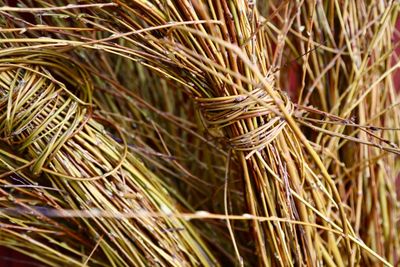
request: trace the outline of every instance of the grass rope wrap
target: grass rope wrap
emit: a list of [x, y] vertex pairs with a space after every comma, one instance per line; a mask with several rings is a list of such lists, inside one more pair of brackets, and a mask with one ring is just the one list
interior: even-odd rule
[[[287, 124], [285, 120], [279, 115], [279, 110], [271, 96], [260, 87], [246, 94], [233, 95], [224, 97], [204, 98], [195, 98], [202, 112], [202, 118], [209, 129], [217, 128], [218, 129], [226, 128], [233, 124], [245, 119], [257, 120], [259, 127], [242, 134], [236, 134], [230, 131], [231, 137], [226, 141], [231, 149], [250, 152], [248, 156], [252, 155], [254, 152], [263, 148], [275, 139]], [[282, 93], [282, 98], [289, 113], [293, 113], [293, 104]]]
[[[34, 54], [30, 56], [13, 58], [11, 62], [1, 61], [2, 76], [1, 74], [0, 127], [1, 137], [11, 145], [21, 151], [27, 150], [32, 156], [36, 158], [32, 168], [34, 174], [39, 174], [42, 170], [44, 163], [50, 161], [63, 146], [71, 136], [75, 132], [87, 122], [87, 116], [91, 109], [90, 102], [92, 89], [86, 73], [82, 72], [73, 63], [62, 56], [58, 55], [55, 61], [52, 57], [53, 53], [38, 55]], [[46, 70], [50, 67], [63, 79], [72, 82], [70, 87], [81, 87], [75, 92], [69, 91], [65, 84], [59, 81]], [[77, 73], [72, 73], [61, 68], [68, 68], [75, 69]], [[38, 65], [38, 60], [43, 60]]]
[[[31, 51], [27, 49], [18, 49], [16, 53], [9, 53], [5, 48], [0, 55], [0, 134], [3, 141], [7, 143], [24, 159], [32, 162], [30, 172], [39, 182], [46, 178], [57, 188], [69, 195], [67, 209], [107, 211], [113, 213], [128, 212], [166, 213], [165, 217], [154, 218], [150, 216], [136, 219], [110, 218], [81, 218], [90, 238], [105, 236], [103, 241], [98, 241], [98, 251], [102, 251], [109, 262], [121, 266], [144, 266], [150, 263], [162, 266], [205, 266], [214, 265], [214, 259], [191, 227], [185, 220], [171, 216], [178, 212], [163, 182], [145, 167], [141, 161], [128, 152], [125, 140], [121, 146], [105, 129], [104, 119], [93, 114], [91, 103], [92, 86], [88, 75], [74, 62], [62, 55], [51, 51]], [[119, 130], [112, 122], [107, 122], [112, 126]]]

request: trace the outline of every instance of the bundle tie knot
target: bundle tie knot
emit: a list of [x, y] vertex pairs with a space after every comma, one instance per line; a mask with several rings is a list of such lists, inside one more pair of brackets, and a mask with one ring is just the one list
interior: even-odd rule
[[[262, 88], [257, 88], [249, 92], [243, 94], [209, 98], [195, 98], [200, 109], [202, 119], [208, 130], [225, 130], [228, 136], [225, 141], [232, 150], [249, 152], [246, 156], [247, 159], [256, 152], [260, 150], [273, 141], [285, 127], [288, 124], [280, 114], [278, 107], [272, 97]], [[293, 113], [293, 105], [286, 95], [280, 91], [276, 91], [279, 95], [279, 99], [283, 101], [289, 114]], [[245, 129], [245, 120], [253, 120], [254, 129]], [[238, 126], [236, 130], [231, 127], [233, 124]]]

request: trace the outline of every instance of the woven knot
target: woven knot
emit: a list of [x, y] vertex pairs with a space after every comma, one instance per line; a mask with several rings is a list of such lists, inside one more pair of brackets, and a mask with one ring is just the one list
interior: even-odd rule
[[36, 53], [26, 50], [14, 54], [6, 52], [6, 56], [0, 56], [0, 137], [12, 147], [22, 152], [28, 150], [30, 155], [34, 156], [35, 162], [32, 167], [34, 174], [40, 173], [41, 169], [48, 158], [55, 154], [82, 124], [88, 111], [88, 103], [91, 97], [91, 87], [84, 72], [67, 58], [53, 52], [45, 52], [41, 51]]
[[[249, 152], [245, 158], [249, 158], [252, 154], [261, 149], [274, 140], [284, 128], [287, 123], [281, 116], [278, 108], [273, 98], [269, 95], [261, 87], [245, 94], [211, 98], [197, 98], [196, 100], [200, 108], [203, 120], [208, 129], [222, 129], [226, 132], [228, 136], [226, 140], [231, 149], [236, 150]], [[288, 112], [291, 114], [293, 110], [293, 106], [287, 96], [276, 91], [280, 101], [283, 101]]]

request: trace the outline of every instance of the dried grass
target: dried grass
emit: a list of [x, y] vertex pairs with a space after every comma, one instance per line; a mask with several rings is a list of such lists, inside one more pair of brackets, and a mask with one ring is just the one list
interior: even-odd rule
[[[399, 260], [400, 240], [396, 233], [399, 226], [399, 201], [396, 195], [395, 182], [399, 167], [399, 98], [392, 80], [393, 73], [398, 67], [392, 39], [399, 7], [395, 1], [371, 2], [331, 1], [267, 1], [252, 2], [242, 1], [114, 1], [114, 5], [86, 1], [81, 5], [68, 5], [67, 1], [35, 1], [18, 8], [2, 7], [0, 12], [3, 17], [2, 44], [13, 51], [29, 46], [31, 50], [57, 49], [82, 62], [82, 67], [96, 83], [94, 100], [100, 111], [118, 129], [125, 133], [136, 133], [129, 141], [147, 152], [138, 154], [156, 174], [154, 180], [165, 186], [176, 199], [184, 200], [187, 210], [205, 209], [209, 212], [174, 213], [176, 220], [197, 218], [206, 221], [218, 220], [216, 224], [198, 222], [196, 230], [208, 241], [207, 246], [216, 246], [216, 256], [220, 264], [275, 266], [345, 266], [396, 265]], [[197, 252], [197, 264], [211, 264], [198, 247], [177, 236], [174, 244], [192, 244], [187, 251]], [[114, 217], [106, 216], [116, 202], [107, 202], [103, 215], [115, 224], [120, 224], [119, 216], [137, 217], [129, 212]], [[153, 218], [160, 223], [167, 219], [154, 203], [145, 218]], [[107, 154], [121, 139], [115, 130]], [[74, 195], [79, 198], [86, 194], [81, 188], [74, 188]], [[150, 202], [160, 191], [147, 189]], [[289, 73], [295, 69], [297, 81], [293, 86]], [[86, 215], [79, 212], [71, 217], [86, 221]], [[156, 239], [160, 242], [167, 242], [169, 236], [160, 234]], [[99, 191], [92, 200], [103, 199], [105, 192]], [[217, 197], [203, 198], [214, 190], [219, 193]], [[32, 173], [44, 169], [37, 162]], [[173, 201], [167, 199], [169, 210], [175, 209]], [[95, 186], [100, 180], [81, 182]], [[79, 210], [69, 202], [64, 208]], [[139, 262], [150, 264], [151, 256]], [[51, 186], [60, 190], [62, 181]], [[174, 265], [174, 261], [164, 260], [165, 265]], [[209, 171], [206, 175], [200, 166], [206, 166]], [[120, 226], [121, 235], [128, 230]], [[151, 158], [148, 151], [159, 156]], [[31, 152], [30, 157], [41, 155]]]

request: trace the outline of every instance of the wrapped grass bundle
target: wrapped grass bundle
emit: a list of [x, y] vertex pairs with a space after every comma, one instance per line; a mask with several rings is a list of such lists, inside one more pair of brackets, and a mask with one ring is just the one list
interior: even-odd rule
[[[189, 121], [197, 116], [197, 111], [192, 105], [194, 101], [188, 101], [182, 91], [172, 90], [171, 84], [132, 60], [113, 55], [104, 50], [95, 51], [82, 49], [77, 45], [78, 49], [66, 49], [65, 54], [75, 59], [90, 75], [93, 82], [93, 101], [97, 107], [96, 112], [117, 124], [120, 131], [125, 135], [129, 151], [141, 159], [150, 170], [163, 180], [171, 194], [187, 211], [204, 210], [213, 213], [220, 214], [224, 212], [223, 199], [224, 174], [225, 170], [224, 163], [227, 153], [200, 134], [205, 130], [202, 124]], [[203, 220], [192, 221], [198, 232], [207, 243], [221, 262], [230, 261], [235, 261], [231, 244], [224, 241], [230, 236], [223, 220]], [[41, 43], [44, 39], [36, 30], [19, 33], [12, 30], [3, 33], [4, 47], [24, 45], [34, 42]], [[240, 188], [240, 184], [236, 182], [228, 189], [231, 193], [230, 204], [235, 207], [243, 207], [243, 194]], [[68, 28], [60, 25], [56, 31], [50, 30], [46, 35], [55, 38], [61, 34], [70, 37]], [[19, 27], [20, 18], [0, 24], [14, 30]], [[121, 143], [120, 133], [111, 127], [109, 131], [115, 141]], [[247, 236], [246, 223], [241, 223], [240, 235]], [[252, 248], [242, 243], [243, 253], [252, 254]], [[45, 16], [41, 21], [45, 24], [59, 24]], [[80, 38], [91, 38], [91, 31], [85, 31], [81, 33]], [[37, 44], [29, 49], [41, 49], [48, 44]], [[235, 175], [235, 165], [231, 163], [230, 172]], [[19, 38], [17, 42], [12, 41], [15, 37]], [[23, 22], [31, 26], [37, 28], [28, 22]], [[126, 71], [130, 75], [123, 75]], [[11, 40], [12, 45], [7, 40]]]
[[[111, 37], [92, 41], [107, 46], [108, 52], [117, 53], [117, 47], [111, 41], [120, 37], [141, 48], [144, 52], [130, 51], [122, 55], [130, 57], [129, 52], [135, 53], [147, 65], [180, 83], [197, 102], [210, 133], [231, 151], [234, 158], [241, 164], [249, 212], [254, 219], [253, 230], [260, 264], [267, 266], [279, 265], [286, 266], [301, 264], [314, 265], [318, 262], [334, 266], [353, 265], [359, 264], [362, 259], [359, 253], [361, 249], [389, 265], [384, 259], [362, 243], [354, 233], [346, 214], [336, 183], [330, 175], [310, 141], [304, 136], [296, 122], [297, 118], [302, 116], [302, 109], [295, 112], [293, 104], [278, 87], [279, 74], [274, 73], [273, 69], [281, 64], [285, 36], [293, 23], [293, 19], [285, 20], [279, 39], [273, 39], [265, 28], [259, 26], [267, 22], [257, 12], [254, 6], [241, 2], [230, 3], [223, 1], [215, 3], [177, 1], [163, 5], [151, 1], [141, 2], [137, 1], [129, 2], [118, 1], [119, 8], [101, 10], [97, 15], [105, 20], [100, 23], [87, 18], [81, 20], [111, 34]], [[264, 217], [275, 216], [301, 222], [297, 224], [270, 221], [260, 222], [259, 217]], [[284, 7], [287, 17], [297, 6], [288, 4]], [[316, 224], [320, 224], [325, 231], [318, 231]], [[240, 250], [236, 250], [237, 258], [241, 262]], [[233, 230], [231, 239], [235, 240]], [[272, 50], [272, 43], [277, 45]], [[391, 147], [383, 147], [390, 151]]]
[[[101, 255], [102, 266], [145, 266], [150, 263], [169, 266], [215, 265], [213, 258], [197, 235], [185, 220], [167, 216], [178, 212], [165, 184], [153, 174], [135, 157], [127, 150], [127, 146], [118, 144], [104, 129], [107, 124], [118, 129], [112, 122], [108, 122], [93, 113], [92, 100], [92, 85], [87, 73], [75, 62], [53, 51], [35, 51], [31, 48], [11, 48], [2, 50], [0, 57], [1, 81], [0, 121], [1, 137], [18, 154], [13, 156], [25, 165], [15, 170], [10, 170], [23, 175], [37, 176], [36, 181], [51, 183], [51, 187], [64, 192], [64, 207], [54, 210], [41, 210], [46, 215], [60, 217], [78, 216], [72, 212], [83, 210], [83, 215], [78, 217], [90, 237], [97, 237], [96, 252]], [[86, 259], [88, 265], [96, 265], [100, 261], [95, 257]], [[135, 214], [137, 218], [124, 218], [123, 213]], [[28, 253], [30, 246], [28, 242], [25, 247]], [[61, 208], [72, 210], [70, 214]], [[67, 246], [80, 247], [74, 243]], [[71, 264], [78, 264], [76, 259]]]
[[[383, 53], [381, 49], [390, 47], [393, 25], [398, 13], [398, 4], [392, 1], [362, 3], [333, 1], [324, 3], [320, 1], [257, 1], [262, 10], [270, 10], [266, 19], [260, 15], [253, 1], [145, 1], [115, 1], [98, 9], [87, 8], [101, 5], [92, 0], [85, 6], [68, 6], [68, 1], [42, 1], [28, 2], [27, 8], [19, 10], [34, 13], [46, 11], [52, 18], [46, 20], [47, 26], [38, 26], [17, 16], [12, 8], [4, 15], [15, 22], [14, 32], [32, 30], [32, 35], [38, 37], [37, 31], [53, 34], [51, 38], [22, 40], [18, 38], [4, 42], [39, 42], [62, 46], [84, 47], [107, 52], [136, 61], [162, 76], [175, 88], [180, 87], [196, 102], [209, 135], [228, 153], [224, 201], [227, 223], [238, 263], [265, 266], [319, 265], [336, 266], [352, 266], [383, 263], [389, 266], [398, 262], [399, 239], [391, 228], [398, 228], [398, 201], [395, 196], [393, 176], [396, 172], [398, 132], [386, 132], [379, 137], [371, 129], [399, 129], [398, 110], [398, 99], [390, 80], [391, 72], [399, 66], [390, 67], [389, 53]], [[244, 187], [248, 214], [239, 217], [243, 220], [251, 220], [252, 238], [238, 238], [239, 226], [227, 215], [238, 211], [229, 205], [230, 180], [239, 176], [228, 176], [232, 160], [241, 166], [240, 178]], [[285, 70], [290, 54], [303, 61], [298, 91], [291, 93], [300, 97], [289, 99], [282, 90], [289, 82]], [[243, 244], [256, 247], [256, 258], [245, 256]], [[361, 164], [353, 164], [345, 154], [358, 155]], [[382, 80], [386, 89], [377, 92]], [[80, 34], [70, 33], [65, 29], [75, 29]], [[325, 133], [336, 138], [324, 138]], [[360, 121], [351, 120], [355, 114]], [[117, 63], [111, 59], [110, 66]]]

